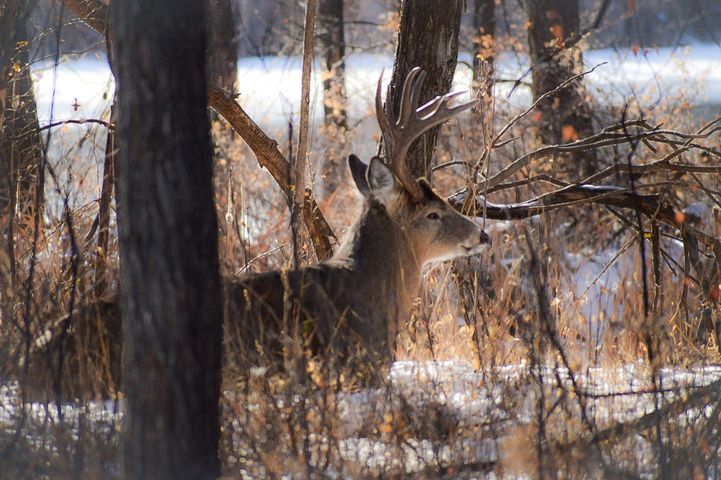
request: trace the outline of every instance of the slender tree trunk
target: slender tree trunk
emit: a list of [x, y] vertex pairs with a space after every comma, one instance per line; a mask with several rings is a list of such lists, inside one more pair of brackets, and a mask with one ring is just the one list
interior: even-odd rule
[[118, 185], [121, 270], [121, 300], [125, 346], [123, 378], [127, 404], [122, 442], [124, 479], [214, 479], [218, 477], [220, 365], [222, 316], [217, 241], [217, 225], [211, 182], [212, 168], [205, 75], [206, 28], [204, 3], [190, 0], [123, 0], [110, 3], [115, 24], [114, 58], [118, 85]]
[[207, 58], [208, 70], [208, 81], [212, 84], [230, 92], [235, 91], [237, 78], [238, 40], [231, 0], [209, 0], [209, 7], [208, 54]]
[[496, 31], [495, 0], [473, 0], [473, 41], [474, 47], [473, 70], [473, 85], [482, 100], [491, 99], [493, 95], [495, 68], [495, 39]]
[[321, 185], [325, 194], [330, 195], [337, 190], [345, 168], [344, 154], [347, 127], [347, 99], [345, 85], [345, 44], [344, 21], [344, 0], [319, 0], [317, 39], [322, 52], [324, 67], [322, 74], [323, 80], [323, 90], [325, 137], [328, 141], [323, 155], [320, 178], [322, 179]]
[[[4, 320], [10, 322], [14, 314], [13, 308], [16, 277], [15, 237], [17, 229], [36, 224], [35, 220], [40, 218], [44, 201], [44, 188], [43, 151], [40, 138], [36, 103], [30, 73], [27, 22], [31, 7], [28, 1], [0, 0], [0, 270], [0, 280], [5, 283], [5, 288], [0, 288], [0, 306]], [[43, 224], [38, 221], [38, 229]]]
[[[106, 292], [108, 282], [106, 277], [107, 273], [110, 233], [110, 221], [111, 205], [115, 180], [115, 131], [108, 128], [104, 156], [103, 177], [98, 209], [98, 232], [95, 268], [95, 293], [97, 298], [101, 298]], [[115, 99], [111, 105], [110, 123], [115, 124], [117, 119]]]
[[319, 0], [318, 15], [318, 40], [323, 52], [323, 56], [325, 67], [323, 82], [324, 98], [324, 116], [326, 125], [334, 125], [343, 130], [347, 129], [347, 119], [346, 110], [347, 100], [345, 88], [345, 46], [344, 23], [344, 7], [343, 0]]
[[[16, 186], [14, 158], [12, 154], [12, 149], [7, 147], [8, 142], [5, 138], [9, 135], [5, 126], [12, 103], [12, 96], [9, 91], [9, 80], [12, 69], [15, 46], [15, 27], [20, 14], [16, 0], [0, 0], [0, 229], [0, 274], [0, 279], [9, 283], [4, 288], [0, 289], [0, 304], [3, 321], [9, 321], [14, 316], [13, 309], [15, 286], [15, 248], [14, 244], [15, 230], [14, 222], [15, 210], [15, 190]], [[3, 237], [7, 238], [6, 242], [2, 242]]]
[[34, 92], [30, 74], [27, 23], [30, 5], [28, 1], [0, 0], [0, 83], [0, 215], [18, 215], [20, 225], [32, 224], [35, 204], [42, 208], [44, 179], [42, 164], [42, 151]]
[[[524, 0], [524, 4], [530, 23], [528, 31], [528, 39], [533, 72], [532, 90], [534, 100], [547, 92], [552, 90], [572, 76], [581, 72], [582, 64], [582, 56], [580, 48], [574, 46], [548, 58], [548, 53], [553, 47], [562, 46], [566, 39], [579, 31], [579, 0]], [[540, 114], [538, 127], [539, 137], [546, 144], [566, 143], [593, 134], [592, 114], [590, 105], [586, 99], [586, 92], [581, 79], [575, 82], [555, 95], [541, 102], [537, 109]], [[595, 169], [596, 158], [592, 151], [573, 156], [562, 166], [566, 174], [572, 177], [590, 175]]]
[[[398, 113], [400, 97], [404, 80], [412, 68], [419, 65], [427, 74], [420, 100], [421, 104], [439, 95], [447, 94], [450, 89], [457, 62], [460, 22], [464, 7], [465, 0], [438, 1], [434, 0], [403, 0], [401, 7], [400, 28], [387, 107]], [[424, 176], [430, 178], [432, 157], [440, 127], [435, 127], [424, 134], [409, 148], [408, 163], [412, 173], [417, 177]]]
[[[117, 187], [116, 165], [117, 151], [116, 134], [114, 129], [108, 129], [107, 134], [104, 154], [103, 177], [98, 209], [98, 234], [96, 251], [95, 274], [95, 294], [98, 299], [102, 298], [106, 293], [108, 281], [107, 275], [109, 252], [111, 204], [114, 194], [116, 198], [116, 215], [119, 209], [119, 205], [117, 201]], [[109, 66], [114, 77], [118, 78], [114, 62], [112, 45], [114, 32], [110, 28], [103, 29], [106, 42], [106, 53]], [[117, 125], [117, 118], [118, 86], [116, 81], [115, 89], [110, 109], [110, 116], [109, 120], [112, 125]], [[107, 322], [110, 319], [102, 319]]]
[[[11, 105], [8, 89], [8, 82], [13, 64], [12, 60], [14, 56], [16, 40], [15, 34], [16, 24], [21, 15], [17, 0], [0, 0], [0, 131], [4, 130], [5, 119], [7, 110]], [[5, 197], [0, 197], [0, 201], [10, 202], [7, 193]], [[7, 172], [3, 171], [6, 175], [0, 178], [5, 179], [7, 176]], [[4, 167], [4, 162], [0, 166]]]

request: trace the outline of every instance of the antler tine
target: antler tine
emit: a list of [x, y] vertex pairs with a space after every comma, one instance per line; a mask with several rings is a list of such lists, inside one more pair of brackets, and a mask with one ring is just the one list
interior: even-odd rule
[[464, 91], [455, 91], [442, 96], [438, 96], [422, 106], [416, 109], [417, 117], [421, 120], [427, 122], [424, 128], [428, 129], [443, 122], [455, 115], [470, 108], [477, 103], [475, 99], [468, 102], [451, 107], [448, 104], [457, 97], [467, 92]]
[[375, 99], [375, 103], [377, 120], [383, 136], [386, 150], [392, 149], [392, 140], [389, 136], [388, 133], [392, 131], [391, 123], [384, 111], [382, 100], [382, 87], [383, 71], [381, 71], [377, 86]]
[[398, 118], [396, 124], [402, 126], [408, 122], [411, 116], [416, 110], [416, 106], [419, 102], [420, 92], [426, 76], [426, 72], [422, 71], [419, 67], [414, 67], [409, 73], [406, 78], [402, 90]]

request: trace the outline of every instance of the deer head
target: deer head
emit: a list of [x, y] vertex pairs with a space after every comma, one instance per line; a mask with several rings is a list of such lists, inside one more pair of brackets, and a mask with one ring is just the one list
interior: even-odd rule
[[425, 75], [417, 66], [409, 74], [404, 83], [398, 116], [394, 118], [384, 111], [381, 98], [381, 81], [379, 80], [376, 95], [376, 113], [383, 137], [386, 156], [386, 164], [376, 155], [367, 166], [354, 155], [349, 156], [349, 166], [358, 190], [371, 202], [380, 202], [405, 236], [418, 265], [479, 253], [491, 241], [481, 227], [462, 215], [434, 191], [427, 179], [414, 179], [406, 163], [407, 152], [412, 142], [429, 129], [472, 106], [476, 102], [470, 102], [451, 107], [448, 103], [463, 92], [457, 92], [437, 97], [424, 105], [416, 107]]

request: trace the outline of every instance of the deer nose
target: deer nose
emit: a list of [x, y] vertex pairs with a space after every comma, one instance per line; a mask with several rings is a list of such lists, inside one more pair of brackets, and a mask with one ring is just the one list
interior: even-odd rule
[[480, 244], [488, 244], [490, 247], [492, 243], [492, 242], [490, 238], [486, 232], [482, 230], [481, 229], [480, 238]]

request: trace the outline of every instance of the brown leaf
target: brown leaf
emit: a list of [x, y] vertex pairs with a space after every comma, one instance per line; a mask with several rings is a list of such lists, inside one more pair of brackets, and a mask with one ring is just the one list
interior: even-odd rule
[[627, 0], [627, 12], [626, 12], [629, 16], [633, 14], [635, 9], [635, 0]]
[[551, 26], [551, 30], [556, 40], [556, 43], [557, 47], [562, 48], [564, 43], [564, 33], [562, 25], [558, 24], [555, 24]]
[[676, 212], [675, 213], [675, 220], [676, 224], [680, 226], [681, 225], [683, 224], [685, 220], [685, 216], [683, 212], [679, 211], [678, 211]]
[[570, 142], [578, 140], [579, 136], [578, 132], [573, 125], [567, 124], [562, 127], [562, 138], [564, 142]]

